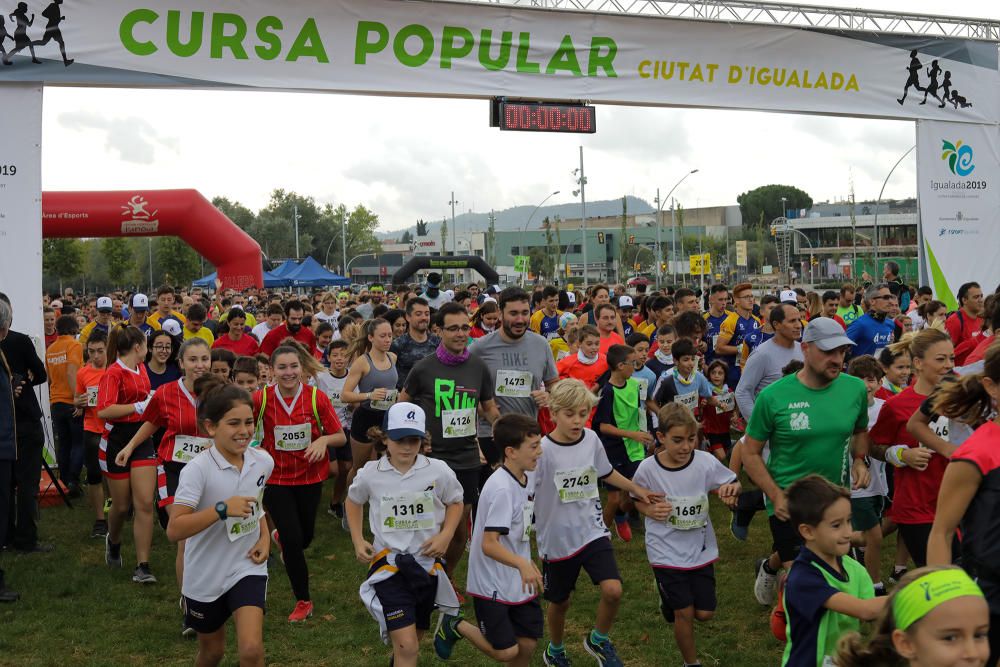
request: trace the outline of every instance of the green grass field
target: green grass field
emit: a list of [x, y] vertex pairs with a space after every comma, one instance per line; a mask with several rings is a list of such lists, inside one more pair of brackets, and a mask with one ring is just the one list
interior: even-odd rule
[[[3, 563], [11, 585], [23, 594], [19, 603], [0, 606], [0, 665], [180, 665], [193, 663], [196, 642], [180, 637], [179, 593], [173, 571], [174, 549], [158, 529], [154, 540], [153, 569], [161, 583], [145, 587], [130, 582], [134, 558], [128, 525], [123, 550], [126, 568], [112, 571], [103, 562], [103, 541], [89, 539], [90, 513], [78, 503], [73, 511], [61, 506], [43, 509], [40, 530], [43, 540], [56, 544], [54, 553], [25, 556], [3, 554]], [[317, 538], [308, 551], [315, 616], [306, 623], [293, 626], [285, 620], [293, 605], [288, 581], [279, 561], [272, 560], [264, 638], [269, 665], [387, 665], [389, 650], [378, 640], [377, 627], [362, 605], [356, 593], [367, 568], [355, 561], [348, 534], [324, 510], [317, 519]], [[722, 554], [716, 570], [719, 604], [716, 619], [697, 628], [697, 639], [703, 664], [748, 667], [772, 667], [780, 662], [781, 648], [768, 631], [768, 611], [757, 605], [752, 593], [754, 560], [769, 550], [770, 537], [764, 514], [756, 516], [749, 543], [738, 542], [728, 533], [729, 511], [714, 498], [712, 514]], [[612, 636], [626, 665], [656, 667], [682, 665], [670, 628], [658, 612], [658, 600], [639, 529], [632, 543], [614, 543], [624, 582], [625, 597]], [[567, 647], [577, 666], [594, 664], [581, 647], [582, 636], [591, 628], [596, 602], [595, 589], [582, 574], [570, 613]], [[493, 665], [462, 641], [450, 662], [461, 666]], [[421, 665], [438, 662], [426, 638]], [[226, 664], [236, 664], [232, 632]], [[464, 582], [464, 560], [459, 581]]]

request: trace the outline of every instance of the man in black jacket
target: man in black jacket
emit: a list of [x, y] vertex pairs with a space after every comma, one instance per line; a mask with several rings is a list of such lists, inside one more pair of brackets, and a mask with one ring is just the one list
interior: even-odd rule
[[[11, 383], [11, 372], [1, 349], [0, 352], [0, 544], [4, 543], [6, 539], [12, 487], [12, 476], [14, 464], [17, 457], [14, 408], [14, 395]], [[8, 334], [12, 316], [11, 308], [4, 302], [0, 300], [0, 345]], [[15, 602], [20, 595], [6, 587], [4, 572], [0, 567], [0, 602]]]
[[[42, 426], [42, 413], [33, 387], [47, 382], [46, 366], [39, 357], [29, 336], [9, 329], [0, 346], [10, 368], [13, 389], [16, 437], [18, 455], [14, 467], [12, 501], [6, 543], [18, 552], [31, 553], [51, 551], [52, 545], [39, 543], [36, 519], [38, 490], [41, 474], [44, 434]], [[0, 292], [0, 299], [10, 307], [10, 299]]]

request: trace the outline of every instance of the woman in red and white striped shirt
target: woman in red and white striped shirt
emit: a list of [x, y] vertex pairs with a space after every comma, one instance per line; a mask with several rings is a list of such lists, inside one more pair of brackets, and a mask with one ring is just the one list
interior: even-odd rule
[[[174, 494], [178, 485], [180, 472], [186, 464], [202, 451], [211, 445], [211, 439], [203, 436], [200, 430], [197, 415], [197, 395], [194, 382], [211, 370], [211, 350], [206, 340], [196, 337], [184, 342], [180, 348], [178, 358], [183, 375], [182, 379], [163, 385], [152, 397], [142, 416], [143, 424], [128, 444], [116, 457], [116, 464], [124, 465], [133, 450], [147, 440], [162, 427], [165, 431], [157, 451], [158, 460], [157, 479], [159, 506], [166, 509], [168, 516], [172, 514]], [[178, 542], [178, 550], [175, 565], [178, 584], [182, 585], [184, 541]]]
[[150, 571], [149, 562], [153, 525], [153, 498], [156, 487], [156, 454], [152, 441], [148, 438], [133, 450], [121, 466], [115, 461], [119, 451], [126, 446], [142, 425], [142, 415], [150, 398], [150, 383], [143, 364], [147, 350], [145, 334], [136, 327], [121, 325], [113, 327], [109, 336], [107, 356], [113, 360], [102, 378], [98, 389], [97, 416], [105, 421], [99, 452], [99, 463], [108, 482], [112, 503], [108, 516], [105, 559], [109, 566], [122, 568], [121, 533], [129, 506], [134, 508], [133, 533], [137, 561], [132, 580], [139, 583], [155, 583], [156, 579]]
[[322, 391], [302, 383], [302, 368], [298, 351], [291, 346], [279, 346], [271, 355], [272, 371], [276, 384], [254, 393], [254, 412], [263, 448], [274, 458], [274, 469], [264, 491], [264, 504], [271, 524], [275, 529], [272, 535], [282, 552], [283, 559], [297, 603], [289, 618], [291, 622], [303, 621], [312, 614], [313, 606], [310, 598], [308, 570], [304, 554], [314, 535], [315, 521], [321, 498], [323, 481], [328, 477], [328, 447], [342, 446], [346, 440], [329, 398]]

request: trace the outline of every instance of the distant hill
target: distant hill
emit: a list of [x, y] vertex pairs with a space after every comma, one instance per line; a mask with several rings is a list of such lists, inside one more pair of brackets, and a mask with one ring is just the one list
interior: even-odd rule
[[[496, 217], [495, 228], [499, 231], [505, 230], [510, 231], [523, 229], [535, 208], [535, 205], [524, 205], [494, 212]], [[531, 218], [530, 229], [539, 229], [544, 218], [579, 219], [581, 212], [580, 202], [542, 206]], [[461, 232], [474, 231], [486, 231], [489, 226], [489, 212], [456, 214], [456, 225]], [[587, 218], [621, 215], [622, 204], [620, 199], [587, 202]], [[655, 212], [654, 208], [646, 201], [637, 197], [627, 196], [627, 207], [629, 215]], [[415, 234], [416, 224], [408, 227], [378, 234], [380, 238], [397, 238], [407, 230]], [[440, 237], [440, 219], [427, 221], [429, 227], [427, 235]], [[448, 224], [452, 224], [449, 217]]]

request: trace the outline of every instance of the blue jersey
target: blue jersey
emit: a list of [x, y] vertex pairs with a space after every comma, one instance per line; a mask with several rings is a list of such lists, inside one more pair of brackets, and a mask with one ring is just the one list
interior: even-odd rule
[[[716, 317], [707, 312], [704, 315], [707, 327], [705, 336], [707, 343], [707, 349], [705, 355], [706, 364], [716, 359], [718, 355], [715, 352], [715, 346], [721, 331], [722, 324], [730, 315], [729, 311], [724, 311], [723, 315]], [[723, 357], [724, 362], [730, 363], [729, 357]]]
[[850, 352], [850, 356], [855, 357], [865, 355], [872, 355], [877, 357], [881, 350], [893, 342], [894, 322], [887, 317], [883, 322], [876, 319], [870, 313], [866, 313], [849, 325], [847, 331], [847, 336], [856, 344]]

